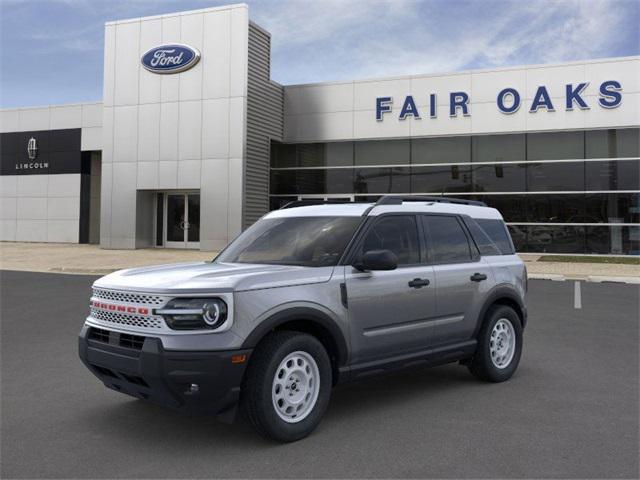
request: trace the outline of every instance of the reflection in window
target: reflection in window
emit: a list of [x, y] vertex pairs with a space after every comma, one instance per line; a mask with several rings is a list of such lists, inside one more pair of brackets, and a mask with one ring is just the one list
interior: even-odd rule
[[507, 222], [527, 222], [527, 200], [528, 196], [524, 195], [474, 195], [475, 199], [485, 202], [489, 207], [496, 208], [502, 215], [506, 223]]
[[410, 145], [409, 140], [379, 140], [377, 141], [360, 141], [355, 143], [355, 165], [383, 165], [406, 164], [410, 164]]
[[431, 256], [430, 261], [437, 264], [456, 263], [467, 262], [471, 261], [471, 252], [469, 243], [466, 235], [460, 223], [456, 217], [450, 216], [425, 216], [421, 216], [428, 234]]
[[640, 129], [616, 129], [587, 131], [585, 139], [586, 149], [586, 158], [607, 158], [630, 157], [636, 157], [640, 156]]
[[585, 162], [564, 162], [562, 163], [531, 163], [527, 165], [527, 173], [528, 191], [584, 191], [584, 176]]
[[595, 193], [586, 195], [586, 208], [585, 223], [640, 223], [640, 193]]
[[511, 164], [501, 165], [495, 164], [493, 165], [480, 165], [472, 167], [474, 191], [479, 192], [495, 192], [526, 191], [526, 164]]
[[358, 194], [367, 193], [410, 193], [410, 169], [407, 167], [398, 167], [396, 168], [363, 168], [355, 170], [353, 185], [353, 191]]
[[412, 167], [411, 182], [411, 191], [414, 193], [433, 193], [456, 192], [470, 192], [472, 189], [472, 181], [471, 168], [466, 166], [455, 165], [451, 166]]
[[537, 133], [527, 134], [527, 160], [533, 160], [575, 159], [580, 159], [584, 158], [584, 132], [580, 131], [574, 132], [559, 132]]
[[527, 222], [539, 222], [562, 223], [567, 222], [582, 223], [585, 216], [584, 208], [585, 200], [584, 194], [549, 195], [545, 194], [527, 195]]
[[636, 160], [617, 160], [619, 161], [586, 162], [586, 190], [592, 191], [605, 190], [636, 190], [640, 189], [640, 161]]
[[363, 241], [360, 254], [373, 250], [378, 250], [382, 249], [389, 250], [397, 256], [398, 260], [398, 265], [407, 265], [419, 263], [419, 244], [416, 221], [414, 216], [410, 215], [404, 216], [397, 216], [381, 217], [369, 231]]
[[473, 137], [473, 162], [496, 162], [526, 160], [526, 145], [525, 134], [510, 134], [508, 135], [493, 135], [477, 136]]
[[586, 227], [586, 235], [587, 253], [603, 254], [632, 255], [640, 255], [640, 227], [636, 226], [604, 226], [602, 227]]
[[469, 162], [471, 159], [471, 137], [444, 137], [442, 138], [412, 139], [411, 143], [411, 164], [452, 163]]

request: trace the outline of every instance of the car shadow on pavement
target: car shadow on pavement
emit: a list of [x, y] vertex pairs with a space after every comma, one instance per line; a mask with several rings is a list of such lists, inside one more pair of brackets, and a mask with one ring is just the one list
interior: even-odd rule
[[[262, 438], [255, 433], [239, 408], [234, 424], [226, 424], [217, 420], [215, 416], [185, 414], [142, 401], [113, 395], [99, 405], [88, 406], [84, 414], [90, 417], [91, 426], [107, 436], [113, 436], [113, 440], [153, 448], [154, 444], [159, 448], [170, 443], [177, 447], [193, 448], [197, 444], [199, 449], [207, 445], [231, 449], [238, 446], [258, 448], [278, 444]], [[433, 402], [434, 410], [443, 395], [449, 395], [454, 390], [469, 388], [472, 383], [478, 383], [464, 367], [450, 365], [431, 369], [422, 368], [391, 373], [337, 386], [333, 391], [329, 407], [320, 429], [312, 435], [322, 435], [323, 425], [332, 425], [360, 418], [374, 418], [388, 414], [390, 408], [402, 408], [406, 403], [419, 402], [425, 408], [429, 408], [429, 402]]]

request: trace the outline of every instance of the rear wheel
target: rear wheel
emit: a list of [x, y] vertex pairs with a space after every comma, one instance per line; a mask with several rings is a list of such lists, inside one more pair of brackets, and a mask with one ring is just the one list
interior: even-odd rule
[[509, 379], [517, 369], [520, 360], [522, 349], [522, 329], [519, 316], [512, 308], [504, 305], [497, 305], [490, 308], [486, 315], [486, 319], [478, 335], [478, 345], [477, 350], [469, 365], [470, 372], [482, 380], [493, 382], [501, 382]]
[[243, 407], [251, 423], [260, 434], [279, 441], [291, 442], [305, 437], [311, 433], [319, 423], [329, 403], [332, 381], [331, 377], [332, 373], [329, 357], [323, 345], [314, 337], [308, 334], [290, 331], [273, 332], [259, 344], [252, 356], [243, 388], [242, 399]]

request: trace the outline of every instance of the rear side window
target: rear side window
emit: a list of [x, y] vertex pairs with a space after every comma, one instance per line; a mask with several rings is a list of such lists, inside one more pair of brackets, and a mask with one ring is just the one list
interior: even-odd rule
[[474, 219], [467, 217], [463, 219], [467, 226], [472, 237], [482, 255], [502, 255], [501, 251], [478, 224]]
[[504, 255], [514, 254], [515, 252], [512, 241], [505, 224], [502, 220], [486, 219], [476, 219], [477, 222], [484, 231]]
[[361, 254], [371, 250], [375, 250], [384, 249], [392, 251], [398, 258], [398, 265], [405, 265], [418, 264], [420, 261], [419, 248], [419, 240], [416, 221], [414, 216], [406, 216], [395, 215], [379, 218], [365, 236], [362, 246]]
[[457, 218], [453, 216], [423, 216], [422, 218], [428, 235], [431, 258], [431, 262], [439, 264], [448, 263], [457, 263], [470, 262], [472, 258], [469, 242], [461, 224]]

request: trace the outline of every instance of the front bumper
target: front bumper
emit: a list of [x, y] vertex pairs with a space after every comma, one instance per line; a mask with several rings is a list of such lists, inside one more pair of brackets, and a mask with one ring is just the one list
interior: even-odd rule
[[239, 399], [241, 382], [252, 350], [212, 351], [185, 351], [165, 350], [159, 338], [125, 334], [110, 330], [98, 329], [84, 325], [79, 336], [79, 356], [82, 361], [108, 388], [164, 406], [176, 409], [233, 416]]

